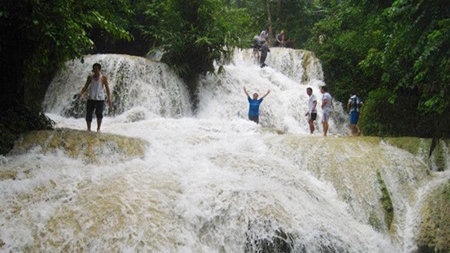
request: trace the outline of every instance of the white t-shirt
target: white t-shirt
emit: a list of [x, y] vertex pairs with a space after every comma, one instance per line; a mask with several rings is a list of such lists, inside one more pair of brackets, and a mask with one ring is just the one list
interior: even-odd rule
[[265, 30], [263, 30], [260, 34], [260, 40], [262, 40], [266, 41], [268, 37], [268, 32]]
[[311, 94], [311, 97], [310, 95], [308, 105], [309, 109], [309, 113], [317, 113], [317, 104], [316, 107], [315, 106], [314, 110], [310, 110], [312, 109], [314, 105], [314, 101], [317, 101], [317, 99], [315, 95], [313, 94]]
[[326, 107], [322, 109], [327, 110], [331, 110], [331, 106], [332, 96], [327, 92], [323, 94], [322, 98], [322, 102], [323, 104], [325, 100], [327, 100], [327, 104], [324, 106]]

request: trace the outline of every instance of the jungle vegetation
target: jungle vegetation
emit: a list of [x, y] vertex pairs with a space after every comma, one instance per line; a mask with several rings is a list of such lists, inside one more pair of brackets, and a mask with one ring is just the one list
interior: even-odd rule
[[195, 106], [196, 82], [198, 76], [214, 72], [213, 62], [226, 62], [233, 49], [250, 47], [253, 36], [269, 26], [271, 39], [281, 30], [285, 30], [288, 40], [288, 47], [313, 51], [322, 63], [327, 85], [334, 98], [346, 104], [351, 90], [355, 90], [365, 103], [365, 114], [360, 123], [366, 135], [391, 136], [412, 136], [432, 138], [448, 138], [450, 131], [450, 52], [450, 11], [445, 0], [231, 0], [131, 0], [93, 1], [54, 0], [51, 4], [37, 0], [2, 0], [0, 4], [0, 51], [1, 63], [0, 154], [7, 153], [16, 138], [22, 133], [32, 130], [53, 128], [53, 123], [42, 114], [41, 104], [46, 90], [55, 72], [68, 60], [82, 57], [90, 53], [121, 53], [143, 56], [155, 50], [165, 51], [162, 60], [174, 69], [185, 81]]

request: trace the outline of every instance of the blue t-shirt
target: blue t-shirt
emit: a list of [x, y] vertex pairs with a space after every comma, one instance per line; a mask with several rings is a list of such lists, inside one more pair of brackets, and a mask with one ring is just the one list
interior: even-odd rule
[[248, 97], [249, 107], [249, 116], [258, 116], [259, 114], [259, 107], [261, 103], [263, 100], [263, 98], [256, 100], [250, 99], [252, 98]]

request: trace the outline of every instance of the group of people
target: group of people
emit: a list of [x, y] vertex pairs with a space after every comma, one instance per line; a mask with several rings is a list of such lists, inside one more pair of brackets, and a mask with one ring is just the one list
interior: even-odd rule
[[[77, 95], [78, 100], [86, 91], [88, 94], [88, 98], [86, 108], [86, 117], [87, 131], [91, 131], [91, 127], [94, 111], [97, 118], [97, 131], [100, 132], [102, 121], [105, 102], [105, 98], [108, 105], [111, 105], [110, 94], [110, 90], [107, 77], [101, 73], [101, 66], [99, 63], [95, 63], [92, 68], [92, 73], [88, 77], [81, 91]], [[361, 133], [358, 123], [359, 116], [363, 113], [364, 104], [354, 91], [351, 91], [347, 106], [347, 110], [350, 115], [350, 121], [351, 135], [354, 136], [355, 134], [360, 135]], [[328, 123], [331, 113], [332, 107], [332, 97], [328, 92], [327, 86], [321, 86], [320, 91], [322, 95], [322, 101], [321, 105], [322, 111], [323, 136], [327, 136], [328, 128], [329, 128]], [[258, 93], [253, 93], [252, 98], [246, 88], [244, 86], [244, 91], [248, 99], [249, 105], [249, 110], [248, 114], [249, 120], [259, 124], [259, 108], [264, 98], [268, 96], [270, 92], [270, 89], [260, 99]], [[312, 87], [307, 87], [306, 92], [309, 97], [307, 114], [310, 131], [311, 135], [315, 130], [314, 123], [317, 117], [317, 99], [313, 92]]]
[[[267, 27], [266, 29], [262, 30], [260, 34], [259, 35], [255, 35], [253, 39], [253, 54], [256, 59], [259, 59], [259, 63], [261, 67], [262, 68], [266, 66], [265, 61], [267, 57], [268, 53], [270, 51], [268, 43], [269, 32], [269, 28]], [[281, 30], [279, 34], [277, 34], [276, 39], [274, 45], [276, 47], [286, 47], [286, 43], [284, 30]], [[260, 54], [261, 51], [261, 56]]]
[[[322, 94], [322, 105], [321, 103], [322, 114], [323, 136], [327, 136], [328, 129], [329, 127], [328, 122], [331, 114], [332, 106], [332, 97], [328, 91], [327, 86], [321, 86], [320, 91]], [[307, 95], [309, 96], [308, 105], [308, 110], [305, 116], [307, 116], [311, 135], [315, 129], [314, 122], [317, 117], [317, 99], [313, 92], [312, 88], [308, 87], [306, 90]]]
[[[267, 40], [269, 35], [268, 31], [270, 30], [267, 28], [261, 32], [259, 36], [255, 35], [253, 39], [253, 54], [255, 58], [255, 59], [259, 59], [259, 63], [261, 67], [262, 68], [266, 66], [265, 61], [267, 57], [268, 52], [270, 52], [269, 46]], [[262, 53], [260, 55], [259, 51], [260, 52]]]
[[[363, 113], [364, 105], [361, 99], [357, 96], [355, 91], [350, 91], [350, 97], [347, 103], [347, 110], [350, 115], [350, 128], [352, 136], [358, 135], [362, 134], [358, 125], [359, 116]], [[322, 113], [323, 135], [326, 136], [329, 128], [328, 122], [331, 114], [332, 104], [332, 98], [328, 91], [326, 86], [322, 86], [319, 91], [323, 94], [322, 99]], [[315, 131], [314, 122], [317, 117], [317, 99], [313, 92], [312, 88], [308, 87], [306, 90], [308, 97], [309, 95], [308, 107], [308, 111], [305, 116], [308, 116], [308, 121], [311, 135]]]
[[[347, 104], [347, 110], [350, 115], [350, 123], [351, 135], [355, 137], [355, 134], [360, 135], [361, 133], [360, 129], [357, 123], [359, 118], [363, 111], [364, 105], [360, 98], [359, 98], [353, 90], [350, 94], [350, 98]], [[332, 97], [328, 91], [327, 86], [321, 86], [320, 91], [322, 95], [322, 99], [321, 103], [322, 115], [323, 135], [326, 138], [329, 127], [328, 122], [330, 118], [332, 109]], [[259, 125], [259, 107], [263, 100], [270, 93], [269, 89], [265, 95], [258, 99], [258, 93], [254, 93], [252, 99], [250, 96], [246, 88], [244, 86], [244, 91], [247, 96], [249, 104], [249, 112], [248, 114], [249, 120], [253, 121]], [[309, 127], [311, 135], [315, 130], [314, 122], [317, 118], [317, 97], [313, 93], [313, 89], [309, 86], [306, 90], [306, 92], [309, 97], [308, 104], [308, 110], [305, 114], [308, 118]]]

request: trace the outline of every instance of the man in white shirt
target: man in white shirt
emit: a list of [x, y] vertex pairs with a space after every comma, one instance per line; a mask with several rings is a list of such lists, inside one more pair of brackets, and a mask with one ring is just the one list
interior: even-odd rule
[[78, 100], [87, 90], [88, 94], [88, 99], [87, 104], [86, 115], [87, 131], [91, 131], [91, 125], [93, 113], [95, 112], [97, 119], [97, 132], [101, 132], [100, 131], [103, 115], [104, 105], [106, 96], [106, 101], [109, 105], [111, 104], [110, 95], [110, 91], [107, 77], [101, 73], [101, 66], [98, 62], [93, 65], [92, 73], [87, 78], [86, 82], [81, 91], [78, 95]]
[[314, 96], [313, 91], [311, 87], [308, 87], [306, 90], [308, 97], [309, 95], [308, 108], [308, 112], [304, 115], [307, 116], [308, 116], [308, 121], [311, 135], [313, 133], [315, 129], [314, 124], [315, 119], [316, 121], [317, 115], [317, 108], [316, 110], [317, 103], [317, 99], [315, 95]]
[[321, 86], [320, 91], [323, 94], [322, 99], [322, 107], [321, 105], [322, 111], [322, 118], [323, 130], [323, 134], [326, 138], [327, 135], [328, 127], [329, 127], [328, 122], [331, 114], [332, 104], [332, 97], [328, 92], [328, 90], [326, 86]]
[[260, 36], [260, 40], [262, 40], [267, 41], [269, 36], [269, 27], [266, 27], [266, 29], [261, 31]]

